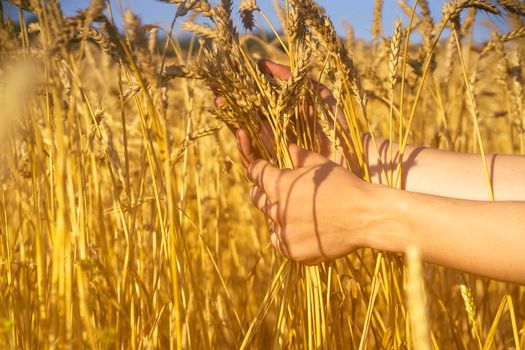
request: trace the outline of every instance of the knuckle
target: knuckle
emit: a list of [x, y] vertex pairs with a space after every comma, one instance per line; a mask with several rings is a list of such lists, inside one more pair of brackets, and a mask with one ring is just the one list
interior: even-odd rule
[[256, 160], [252, 162], [251, 161], [250, 167], [249, 165], [248, 171], [252, 173], [256, 173], [259, 172], [260, 169], [263, 162], [262, 160]]

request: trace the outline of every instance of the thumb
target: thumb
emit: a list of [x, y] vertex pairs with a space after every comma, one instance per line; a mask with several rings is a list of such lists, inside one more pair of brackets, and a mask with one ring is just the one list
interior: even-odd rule
[[255, 149], [252, 145], [251, 140], [247, 132], [243, 129], [238, 129], [236, 133], [237, 143], [238, 148], [240, 152], [242, 162], [245, 167], [248, 168], [248, 166], [258, 158], [258, 155]]
[[289, 153], [294, 166], [294, 168], [322, 165], [330, 161], [329, 160], [317, 153], [306, 150], [300, 147], [295, 144], [289, 144]]

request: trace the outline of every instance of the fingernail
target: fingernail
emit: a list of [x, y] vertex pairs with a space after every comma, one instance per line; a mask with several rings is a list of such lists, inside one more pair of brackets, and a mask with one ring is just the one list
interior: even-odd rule
[[223, 102], [223, 98], [219, 96], [216, 96], [214, 100], [214, 104], [217, 106], [221, 105]]

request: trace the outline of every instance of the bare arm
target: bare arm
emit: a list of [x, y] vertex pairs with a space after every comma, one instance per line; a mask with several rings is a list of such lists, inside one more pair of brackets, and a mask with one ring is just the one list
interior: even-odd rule
[[[404, 152], [401, 188], [411, 191], [461, 199], [482, 200], [490, 200], [490, 193], [480, 155], [444, 151], [430, 148], [410, 146]], [[521, 200], [525, 201], [525, 156], [507, 155], [493, 155], [486, 156], [490, 175], [490, 180], [494, 190], [495, 200], [500, 201], [505, 200], [512, 201]], [[389, 145], [387, 140], [381, 139], [375, 139], [381, 155], [372, 141], [370, 135], [366, 134], [362, 137], [373, 182], [379, 184], [388, 184], [387, 178], [390, 167]], [[289, 68], [269, 61], [261, 61], [261, 68], [276, 77], [282, 79], [287, 79], [290, 74]], [[319, 97], [327, 104], [335, 107], [336, 102], [329, 89], [320, 84], [315, 83], [318, 88]], [[329, 140], [320, 140], [326, 147], [320, 153], [328, 158], [333, 159], [330, 145], [326, 146]], [[392, 143], [392, 151], [394, 158], [400, 148], [397, 143]], [[340, 116], [340, 120], [345, 121], [344, 116]], [[342, 114], [341, 109], [337, 111]]]
[[[367, 247], [401, 253], [412, 244], [420, 249], [425, 260], [448, 267], [493, 278], [525, 284], [525, 156], [487, 156], [496, 202], [488, 201], [489, 193], [480, 156], [408, 146], [403, 162], [403, 187], [409, 191], [396, 190], [379, 184], [387, 182], [384, 170], [389, 170], [388, 151], [378, 157], [374, 145], [364, 136], [373, 183], [366, 183], [346, 169], [318, 154], [292, 146], [289, 151], [295, 166], [295, 170], [281, 170], [262, 160], [258, 160], [248, 135], [241, 130], [237, 134], [240, 152], [254, 186], [251, 192], [253, 202], [273, 223], [271, 230], [271, 242], [280, 252], [291, 259], [307, 263], [314, 263], [343, 256], [360, 247]], [[282, 75], [286, 73], [284, 68], [272, 64], [272, 71], [283, 70]], [[321, 89], [320, 93], [329, 99], [329, 91]], [[393, 154], [397, 154], [397, 145], [392, 144]], [[331, 158], [331, 151], [323, 156]], [[384, 140], [377, 140], [388, 145]]]
[[423, 258], [427, 261], [460, 270], [497, 279], [521, 283], [525, 283], [525, 214], [525, 202], [496, 202], [461, 200], [383, 188], [376, 190], [381, 199], [376, 202], [385, 214], [386, 229], [380, 230], [369, 236], [365, 244], [374, 248], [397, 252], [404, 252], [408, 246], [413, 245], [421, 250]]
[[[481, 200], [490, 200], [490, 194], [483, 165], [479, 154], [472, 154], [452, 152], [429, 148], [412, 146], [408, 145], [403, 158], [403, 168], [401, 180], [398, 185], [409, 191], [462, 199]], [[525, 201], [525, 156], [488, 154], [486, 158], [490, 174], [490, 179], [494, 192], [495, 200], [500, 201]], [[369, 134], [363, 134], [363, 141], [370, 171], [372, 176], [372, 182], [378, 184], [388, 184], [388, 174], [390, 170], [390, 162], [389, 141], [382, 139], [376, 139], [376, 143], [379, 149], [379, 154]], [[288, 79], [290, 72], [289, 67], [281, 65], [268, 61], [260, 61], [260, 67], [278, 79]], [[331, 105], [336, 111], [336, 102], [330, 90], [321, 84], [315, 83], [320, 97], [327, 105]], [[319, 153], [331, 159], [335, 159], [327, 139], [320, 142], [326, 146]], [[399, 150], [399, 144], [392, 142], [392, 151], [394, 158]], [[344, 124], [344, 115], [337, 118]], [[337, 109], [338, 113], [342, 113], [341, 109]]]
[[456, 269], [497, 279], [525, 284], [525, 201], [479, 201], [449, 198], [394, 189], [380, 185], [366, 183], [346, 169], [315, 153], [291, 146], [290, 153], [295, 166], [295, 170], [281, 170], [262, 160], [256, 160], [248, 137], [243, 131], [238, 133], [239, 148], [249, 168], [248, 174], [254, 183], [251, 193], [253, 201], [274, 223], [271, 234], [272, 244], [284, 255], [294, 260], [311, 264], [343, 256], [360, 247], [369, 247], [392, 252], [403, 253], [409, 245], [418, 247], [426, 261]]
[[[417, 147], [408, 145], [403, 158], [402, 187], [409, 191], [461, 199], [480, 200], [490, 200], [490, 194], [480, 154], [470, 154], [445, 151], [431, 148]], [[525, 156], [490, 154], [486, 156], [491, 183], [494, 191], [495, 201], [525, 201]], [[373, 183], [387, 184], [390, 169], [389, 142], [380, 138], [375, 142], [380, 150], [380, 156], [369, 135], [364, 135], [363, 137], [367, 152], [367, 156]], [[395, 157], [399, 149], [398, 144], [392, 143], [393, 156]]]

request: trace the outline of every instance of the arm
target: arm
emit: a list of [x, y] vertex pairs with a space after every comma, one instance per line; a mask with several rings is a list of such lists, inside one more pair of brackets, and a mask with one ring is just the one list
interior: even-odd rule
[[462, 200], [408, 192], [383, 187], [375, 190], [375, 204], [381, 206], [376, 209], [384, 213], [385, 227], [366, 237], [365, 245], [378, 249], [401, 253], [410, 245], [418, 247], [424, 260], [451, 268], [492, 278], [520, 283], [525, 283], [525, 214], [525, 202], [497, 202]]
[[274, 222], [270, 239], [279, 252], [293, 260], [312, 264], [346, 255], [360, 247], [366, 247], [399, 253], [403, 253], [409, 245], [418, 247], [424, 260], [452, 268], [497, 279], [525, 284], [525, 202], [497, 202], [462, 200], [409, 192], [374, 184], [366, 183], [346, 169], [315, 153], [306, 151], [294, 145], [290, 146], [290, 154], [295, 166], [294, 170], [283, 170], [275, 168], [268, 162], [255, 159], [247, 135], [241, 130], [238, 137], [240, 151], [249, 166], [248, 173], [254, 184], [251, 192], [253, 203]]
[[[456, 269], [489, 277], [521, 283], [525, 283], [525, 200], [525, 156], [488, 156], [492, 182], [497, 202], [481, 201], [489, 198], [480, 156], [407, 146], [403, 164], [403, 182], [406, 189], [420, 193], [396, 190], [378, 184], [386, 182], [382, 169], [389, 169], [387, 153], [384, 149], [380, 158], [368, 136], [364, 135], [368, 161], [372, 172], [373, 184], [365, 183], [349, 171], [320, 155], [291, 146], [290, 153], [296, 170], [279, 170], [262, 160], [258, 160], [247, 134], [240, 129], [237, 134], [238, 144], [243, 162], [249, 169], [248, 173], [254, 184], [251, 192], [253, 203], [273, 221], [270, 233], [272, 244], [284, 255], [296, 261], [314, 263], [343, 256], [360, 247], [368, 247], [402, 254], [410, 244], [418, 247], [426, 261]], [[320, 88], [322, 99], [331, 98], [327, 89]], [[274, 73], [280, 68], [285, 76], [284, 68], [271, 65], [267, 68]], [[392, 144], [394, 154], [398, 152], [397, 145]], [[328, 151], [325, 157], [333, 157]], [[442, 197], [446, 195], [460, 199]]]
[[[417, 147], [408, 145], [406, 149], [403, 164], [402, 188], [410, 191], [461, 199], [480, 200], [490, 200], [489, 190], [480, 154], [458, 153], [423, 147]], [[488, 154], [486, 158], [496, 201], [510, 201], [525, 200], [525, 156]], [[380, 139], [376, 140], [377, 146], [380, 150], [379, 154], [369, 134], [363, 136], [369, 166], [373, 183], [384, 184], [388, 183], [388, 173], [390, 169], [390, 158], [388, 148], [388, 141]], [[392, 148], [394, 157], [398, 154], [399, 148], [398, 144], [392, 142]]]
[[[402, 188], [413, 192], [417, 192], [461, 199], [480, 200], [490, 200], [490, 194], [480, 154], [458, 153], [408, 145], [403, 158]], [[495, 196], [495, 200], [525, 200], [525, 156], [491, 154], [486, 156]], [[378, 151], [369, 134], [364, 134], [362, 138], [373, 183], [380, 184], [388, 184], [387, 175], [390, 169], [390, 161], [388, 141], [383, 139], [376, 139]], [[260, 65], [262, 69], [279, 79], [288, 79], [290, 72], [289, 68], [269, 61], [261, 61]], [[336, 102], [330, 90], [321, 84], [313, 82], [322, 101], [335, 109]], [[332, 155], [332, 148], [328, 140], [320, 140], [324, 147], [319, 153], [330, 159], [337, 159], [337, 155]], [[392, 152], [395, 157], [399, 150], [398, 143], [392, 143]], [[341, 115], [342, 125], [345, 118]]]

